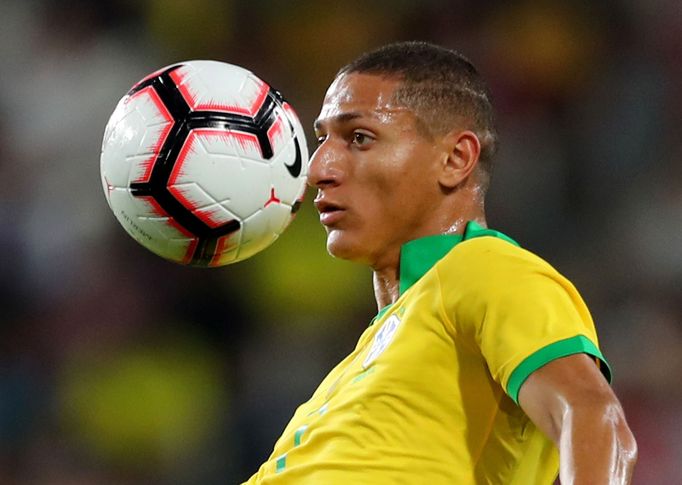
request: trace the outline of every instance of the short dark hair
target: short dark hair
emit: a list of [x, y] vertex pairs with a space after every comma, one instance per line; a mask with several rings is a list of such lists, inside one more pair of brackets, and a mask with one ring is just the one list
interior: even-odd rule
[[397, 102], [413, 110], [431, 133], [443, 134], [453, 128], [457, 122], [463, 119], [477, 135], [481, 144], [479, 164], [484, 176], [482, 183], [486, 189], [492, 170], [492, 158], [496, 151], [498, 140], [489, 90], [482, 78], [469, 60], [458, 52], [426, 42], [410, 41], [390, 44], [364, 54], [342, 68], [337, 75], [356, 73], [374, 74], [389, 77], [396, 77], [402, 81], [394, 96]]

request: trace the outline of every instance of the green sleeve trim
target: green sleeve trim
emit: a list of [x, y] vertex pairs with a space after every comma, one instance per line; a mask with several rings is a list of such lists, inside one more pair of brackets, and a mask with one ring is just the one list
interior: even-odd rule
[[515, 368], [510, 377], [507, 386], [507, 393], [518, 405], [518, 394], [522, 385], [529, 376], [535, 371], [541, 367], [554, 360], [559, 358], [581, 353], [585, 353], [599, 359], [599, 368], [609, 382], [611, 382], [611, 369], [601, 352], [593, 342], [583, 335], [579, 335], [559, 341], [550, 344], [538, 350], [526, 358]]

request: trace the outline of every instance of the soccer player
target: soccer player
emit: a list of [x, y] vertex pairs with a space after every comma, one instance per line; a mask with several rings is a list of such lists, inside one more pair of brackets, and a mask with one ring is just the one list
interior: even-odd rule
[[552, 484], [558, 471], [563, 484], [628, 484], [636, 457], [636, 443], [626, 423], [621, 405], [608, 384], [610, 370], [600, 351], [592, 318], [574, 286], [545, 261], [520, 247], [513, 239], [486, 226], [484, 201], [497, 141], [488, 91], [474, 67], [458, 53], [430, 44], [410, 42], [390, 45], [364, 55], [342, 69], [328, 89], [315, 128], [319, 146], [310, 160], [309, 184], [318, 190], [315, 203], [327, 232], [327, 250], [334, 256], [369, 265], [373, 270], [374, 291], [379, 310], [350, 355], [332, 370], [309, 400], [299, 407], [277, 443], [272, 454], [247, 484], [345, 485], [410, 484]]

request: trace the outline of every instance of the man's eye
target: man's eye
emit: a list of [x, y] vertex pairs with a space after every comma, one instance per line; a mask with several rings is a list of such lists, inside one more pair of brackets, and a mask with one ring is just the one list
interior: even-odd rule
[[318, 146], [322, 144], [325, 140], [326, 139], [326, 135], [321, 135], [317, 137], [317, 144]]
[[353, 135], [353, 143], [356, 145], [361, 146], [365, 146], [374, 140], [368, 135], [361, 132], [354, 132]]

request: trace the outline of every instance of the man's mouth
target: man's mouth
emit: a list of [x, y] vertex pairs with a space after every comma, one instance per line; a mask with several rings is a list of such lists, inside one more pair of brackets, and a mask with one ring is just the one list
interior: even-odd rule
[[323, 199], [315, 199], [314, 204], [320, 215], [320, 221], [323, 225], [328, 226], [334, 224], [343, 216], [345, 209], [334, 202]]

